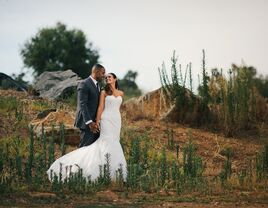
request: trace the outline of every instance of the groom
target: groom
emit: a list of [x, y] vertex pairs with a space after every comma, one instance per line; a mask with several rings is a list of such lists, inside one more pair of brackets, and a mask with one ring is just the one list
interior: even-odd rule
[[76, 117], [74, 126], [80, 128], [80, 142], [79, 147], [87, 146], [95, 142], [99, 136], [98, 126], [95, 122], [96, 115], [99, 101], [100, 89], [99, 83], [102, 81], [105, 75], [105, 68], [99, 64], [95, 64], [92, 69], [91, 75], [87, 78], [81, 82], [79, 84], [77, 88], [77, 106]]

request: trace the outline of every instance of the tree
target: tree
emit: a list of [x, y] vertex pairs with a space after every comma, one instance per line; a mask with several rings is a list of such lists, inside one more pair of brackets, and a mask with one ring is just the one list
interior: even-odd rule
[[88, 76], [93, 65], [98, 62], [99, 56], [98, 51], [92, 49], [92, 43], [88, 43], [84, 33], [80, 30], [72, 29], [74, 30], [67, 30], [66, 25], [61, 23], [57, 23], [56, 27], [50, 28], [46, 28], [40, 29], [38, 33], [28, 41], [27, 40], [20, 52], [23, 59], [24, 65], [28, 68], [32, 68], [34, 71], [33, 75], [36, 77], [45, 71], [59, 71], [69, 69], [71, 69], [81, 77], [84, 78]]
[[19, 84], [25, 86], [29, 85], [28, 84], [28, 82], [23, 79], [26, 74], [25, 72], [21, 72], [18, 74], [12, 73], [11, 77]]
[[130, 70], [128, 70], [124, 77], [124, 78], [119, 80], [119, 86], [124, 92], [127, 98], [135, 97], [136, 96], [140, 96], [142, 93], [135, 81], [137, 76], [138, 76], [138, 73], [134, 71]]
[[130, 70], [128, 70], [128, 71], [124, 77], [123, 79], [128, 80], [134, 82], [135, 82], [136, 78], [138, 74], [137, 72]]
[[263, 97], [268, 98], [268, 76], [264, 77], [263, 75], [259, 75], [261, 76], [257, 77], [254, 79], [255, 85], [257, 88], [259, 92]]

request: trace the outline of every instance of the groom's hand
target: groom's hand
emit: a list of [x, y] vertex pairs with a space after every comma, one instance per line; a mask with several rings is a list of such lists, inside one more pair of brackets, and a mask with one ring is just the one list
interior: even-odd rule
[[92, 122], [89, 124], [88, 125], [90, 129], [93, 133], [96, 133], [96, 131], [95, 127], [96, 123], [94, 122]]

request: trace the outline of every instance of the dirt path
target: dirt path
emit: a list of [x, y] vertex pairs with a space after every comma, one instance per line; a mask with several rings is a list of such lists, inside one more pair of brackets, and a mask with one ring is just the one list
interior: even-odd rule
[[265, 192], [257, 192], [259, 193], [251, 192], [246, 195], [242, 195], [237, 192], [230, 194], [210, 196], [202, 196], [198, 194], [177, 195], [173, 193], [167, 193], [151, 194], [139, 192], [140, 193], [130, 193], [107, 190], [105, 191], [100, 191], [93, 195], [68, 195], [49, 193], [36, 192], [26, 193], [19, 195], [11, 194], [13, 195], [0, 196], [0, 207], [51, 207], [56, 208], [61, 207], [68, 208], [77, 207], [81, 208], [94, 207], [133, 207], [137, 208], [139, 207], [143, 208], [147, 207], [151, 208], [170, 207], [168, 208], [179, 207], [210, 208], [214, 207], [219, 208], [233, 207], [258, 208], [268, 207], [268, 194]]

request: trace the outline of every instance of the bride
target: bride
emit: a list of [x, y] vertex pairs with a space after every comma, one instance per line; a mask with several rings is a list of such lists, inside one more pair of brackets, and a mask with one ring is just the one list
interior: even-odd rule
[[99, 104], [96, 119], [96, 124], [100, 131], [100, 137], [91, 145], [79, 148], [57, 159], [50, 167], [47, 171], [49, 180], [52, 181], [55, 175], [59, 178], [61, 173], [61, 180], [68, 179], [71, 173], [77, 173], [81, 168], [82, 170], [83, 177], [90, 178], [90, 180], [95, 181], [100, 175], [100, 165], [102, 169], [107, 162], [107, 154], [109, 155], [110, 173], [112, 180], [115, 180], [117, 172], [120, 168], [123, 174], [123, 179], [126, 180], [127, 172], [126, 161], [120, 142], [121, 116], [119, 110], [122, 102], [123, 92], [118, 89], [118, 84], [116, 75], [110, 72], [106, 77], [106, 84], [105, 89], [101, 91]]

